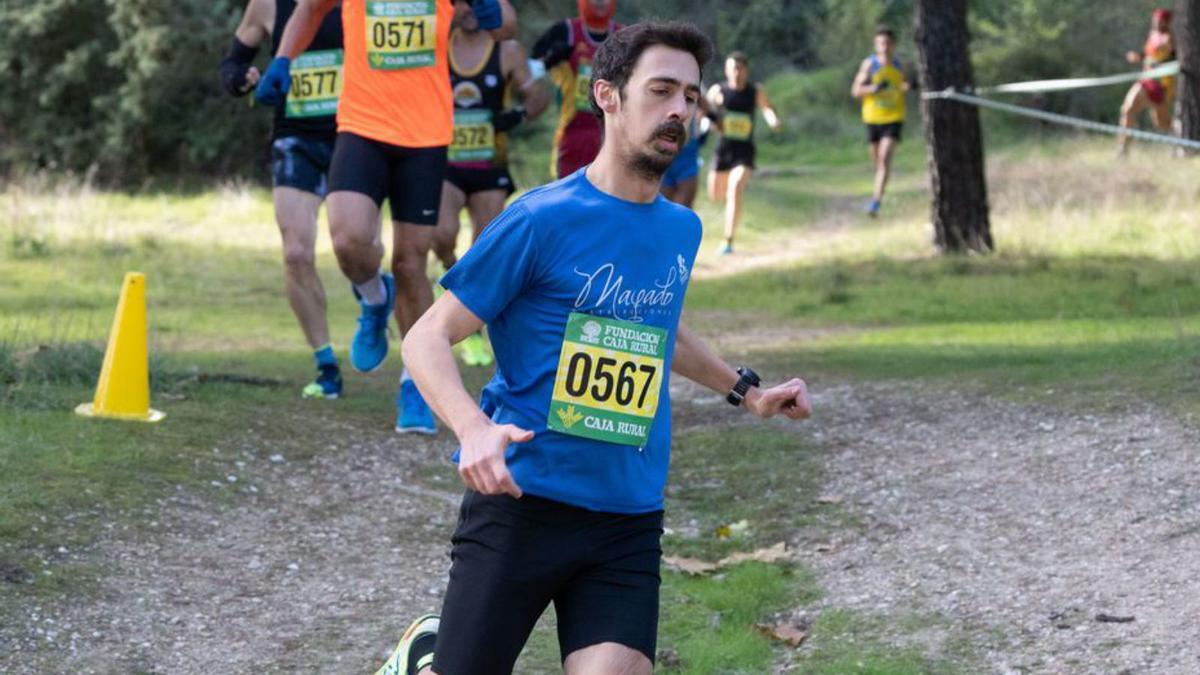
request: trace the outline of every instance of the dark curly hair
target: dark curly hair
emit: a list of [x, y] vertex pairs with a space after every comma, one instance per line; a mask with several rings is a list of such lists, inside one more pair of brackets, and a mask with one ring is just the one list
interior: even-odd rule
[[[613, 83], [623, 98], [626, 85], [642, 53], [650, 47], [659, 45], [692, 53], [701, 71], [712, 57], [713, 47], [708, 37], [697, 27], [690, 23], [670, 21], [664, 22], [651, 21], [639, 23], [624, 27], [608, 36], [595, 54], [591, 65], [593, 80], [603, 80]], [[603, 112], [595, 98], [594, 90], [589, 93], [590, 104], [595, 115], [603, 121]]]

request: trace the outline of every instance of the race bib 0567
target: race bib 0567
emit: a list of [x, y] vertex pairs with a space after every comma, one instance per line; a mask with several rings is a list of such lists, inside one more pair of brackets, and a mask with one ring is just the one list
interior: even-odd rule
[[572, 312], [569, 317], [562, 345], [548, 418], [548, 428], [567, 434], [624, 445], [643, 446], [649, 437], [650, 428], [657, 412], [664, 375], [667, 331], [660, 328]]

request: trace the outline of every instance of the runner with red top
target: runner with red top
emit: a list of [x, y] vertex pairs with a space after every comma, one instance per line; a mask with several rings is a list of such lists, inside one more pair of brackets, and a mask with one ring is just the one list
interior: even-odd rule
[[[1171, 127], [1171, 104], [1174, 96], [1175, 76], [1167, 76], [1161, 78], [1140, 80], [1131, 87], [1121, 107], [1120, 126], [1130, 128], [1136, 125], [1138, 116], [1146, 109], [1150, 109], [1152, 123], [1158, 131], [1168, 132]], [[1175, 59], [1175, 46], [1171, 30], [1172, 12], [1164, 8], [1159, 8], [1152, 11], [1150, 31], [1141, 53], [1129, 51], [1126, 56], [1128, 63], [1142, 65], [1144, 69], [1149, 70]], [[1129, 135], [1122, 134], [1118, 138], [1118, 155], [1123, 156], [1128, 153]]]
[[[387, 319], [393, 308], [402, 337], [432, 302], [432, 291], [425, 272], [439, 208], [441, 187], [453, 130], [453, 104], [449, 76], [448, 52], [450, 27], [455, 16], [473, 9], [481, 27], [503, 40], [515, 33], [515, 15], [507, 0], [300, 0], [282, 35], [277, 54], [260, 81], [255, 96], [268, 105], [283, 105], [290, 86], [292, 62], [311, 42], [323, 17], [340, 4], [344, 31], [344, 85], [337, 113], [337, 138], [331, 163], [328, 209], [333, 244], [340, 268], [351, 282], [360, 306], [360, 317], [350, 351], [352, 366], [368, 373], [381, 366], [388, 352]], [[433, 416], [405, 367], [397, 397], [397, 431], [436, 434]], [[379, 223], [383, 199], [388, 199], [393, 223], [392, 274], [380, 274], [383, 251]]]
[[554, 137], [551, 160], [551, 174], [561, 178], [592, 162], [600, 149], [602, 127], [591, 111], [589, 102], [592, 62], [597, 49], [614, 32], [621, 28], [621, 24], [614, 22], [617, 0], [577, 0], [578, 16], [556, 23], [533, 44], [532, 57], [544, 66], [561, 93], [561, 105], [558, 124]]

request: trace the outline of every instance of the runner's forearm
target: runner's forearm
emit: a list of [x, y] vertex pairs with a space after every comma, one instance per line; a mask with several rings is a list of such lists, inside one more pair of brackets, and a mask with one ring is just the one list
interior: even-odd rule
[[722, 359], [705, 343], [681, 322], [677, 330], [674, 355], [671, 367], [672, 371], [723, 395], [729, 392], [739, 379], [738, 373]]
[[780, 124], [777, 112], [772, 107], [763, 107], [762, 112], [764, 118], [772, 129], [777, 128]]
[[332, 9], [335, 4], [334, 0], [301, 0], [297, 5], [285, 28], [281, 38], [276, 56], [282, 56], [293, 60], [300, 54], [304, 52], [311, 43], [325, 15]]

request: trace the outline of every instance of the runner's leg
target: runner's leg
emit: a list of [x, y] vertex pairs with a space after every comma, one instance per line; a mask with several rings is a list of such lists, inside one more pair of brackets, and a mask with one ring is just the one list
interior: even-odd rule
[[[1140, 83], [1134, 83], [1127, 94], [1121, 108], [1120, 127], [1131, 128], [1136, 125], [1138, 115], [1146, 108], [1151, 105], [1151, 101]], [[1118, 150], [1121, 155], [1126, 154], [1128, 149], [1129, 136], [1121, 133], [1118, 137]]]
[[322, 199], [318, 195], [291, 187], [275, 187], [273, 193], [276, 221], [281, 233], [285, 271], [285, 288], [289, 303], [311, 348], [316, 349], [330, 343], [329, 332], [326, 316], [326, 298], [315, 264], [315, 242], [317, 234], [317, 216]]
[[707, 179], [707, 192], [710, 201], [718, 204], [724, 202], [726, 198], [729, 171], [719, 171], [714, 169], [709, 172]]
[[508, 194], [506, 190], [487, 190], [475, 193], [468, 200], [468, 210], [470, 214], [473, 226], [473, 233], [472, 242], [476, 241], [486, 227], [490, 223], [503, 211]]
[[749, 167], [742, 164], [733, 168], [729, 173], [728, 197], [726, 201], [725, 216], [725, 237], [727, 244], [732, 245], [741, 216], [745, 189], [749, 181], [753, 170]]
[[892, 159], [897, 141], [894, 137], [886, 136], [879, 141], [877, 152], [874, 195], [875, 201], [882, 201], [890, 174], [890, 168]]
[[439, 220], [434, 236], [433, 248], [436, 256], [447, 270], [457, 261], [456, 250], [456, 245], [460, 227], [460, 213], [466, 203], [466, 196], [461, 190], [448, 181], [443, 181], [441, 204], [439, 208]]

